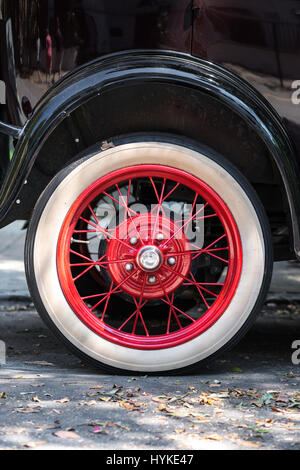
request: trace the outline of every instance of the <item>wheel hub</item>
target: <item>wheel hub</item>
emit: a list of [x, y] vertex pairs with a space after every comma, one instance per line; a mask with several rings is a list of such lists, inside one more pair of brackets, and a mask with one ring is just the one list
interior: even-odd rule
[[[117, 227], [109, 244], [107, 255], [108, 262], [113, 259], [117, 259], [121, 262], [109, 264], [109, 272], [114, 281], [120, 285], [120, 289], [131, 296], [137, 297], [141, 296], [145, 299], [155, 299], [168, 295], [176, 290], [182, 284], [190, 269], [191, 263], [191, 257], [189, 244], [185, 235], [171, 219], [161, 216], [157, 218], [149, 213], [138, 216], [131, 220], [121, 224]], [[188, 251], [186, 255], [181, 254]], [[170, 259], [175, 261], [169, 263]]]
[[143, 271], [152, 273], [158, 270], [162, 266], [163, 262], [163, 255], [159, 248], [155, 246], [146, 246], [141, 248], [136, 258], [137, 264]]

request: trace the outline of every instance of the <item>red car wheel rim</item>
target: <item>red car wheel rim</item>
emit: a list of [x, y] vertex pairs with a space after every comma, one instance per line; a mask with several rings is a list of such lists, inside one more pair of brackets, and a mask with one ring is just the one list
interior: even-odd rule
[[[205, 332], [224, 314], [237, 289], [242, 269], [242, 250], [239, 232], [230, 210], [217, 193], [200, 179], [182, 170], [158, 165], [139, 165], [118, 170], [99, 179], [84, 191], [73, 204], [66, 217], [60, 233], [57, 249], [57, 269], [61, 287], [70, 306], [79, 319], [98, 335], [111, 342], [134, 349], [151, 350], [173, 347], [191, 340]], [[206, 282], [195, 274], [194, 267], [198, 258], [204, 256], [219, 263], [225, 273], [225, 277], [217, 282]], [[83, 295], [77, 284], [96, 268], [109, 280], [109, 286], [90, 295]], [[123, 212], [121, 221], [109, 228], [105, 228], [95, 209], [97, 201], [107, 200]], [[116, 325], [108, 320], [110, 302], [120, 295], [127, 296], [132, 305], [132, 311]], [[133, 191], [140, 183], [151, 189], [153, 206], [141, 214], [130, 206]], [[218, 229], [217, 238], [204, 239], [201, 247], [187, 236], [190, 227], [201, 222], [211, 224], [213, 220]], [[177, 220], [167, 214], [166, 206], [175, 194], [189, 195], [189, 204], [181, 203], [181, 207], [189, 207], [189, 212], [184, 218]], [[177, 292], [192, 289], [198, 297], [203, 308], [199, 309], [199, 314], [186, 312], [177, 300]], [[87, 250], [81, 251], [80, 243], [90, 243], [77, 238], [88, 236], [100, 237], [106, 250], [92, 259]], [[159, 334], [152, 329], [151, 301], [167, 307], [165, 318], [161, 320]], [[179, 203], [172, 201], [173, 206]]]

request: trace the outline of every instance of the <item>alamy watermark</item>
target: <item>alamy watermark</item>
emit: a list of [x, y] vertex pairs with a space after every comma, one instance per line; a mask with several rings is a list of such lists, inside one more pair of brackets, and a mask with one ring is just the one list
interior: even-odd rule
[[292, 344], [292, 349], [295, 350], [293, 354], [292, 355], [292, 363], [295, 365], [299, 365], [300, 363], [300, 340], [295, 340]]
[[95, 220], [90, 224], [93, 230], [89, 230], [95, 238], [101, 238], [112, 235], [111, 237], [125, 240], [139, 232], [144, 239], [155, 239], [158, 233], [162, 232], [166, 239], [182, 239], [183, 237], [192, 243], [191, 250], [195, 250], [203, 248], [204, 242], [204, 235], [205, 221], [217, 216], [215, 213], [206, 213], [207, 204], [168, 203], [156, 204], [151, 205], [150, 207], [140, 203], [133, 204], [127, 207], [124, 198], [114, 199], [118, 203], [117, 208], [112, 204], [108, 203], [101, 203], [95, 208], [94, 217]]
[[299, 105], [300, 103], [300, 80], [295, 80], [297, 81], [292, 82], [292, 86], [291, 86], [293, 90], [295, 90], [292, 94], [292, 103], [296, 105]]
[[6, 346], [5, 342], [0, 340], [0, 366], [6, 364]]

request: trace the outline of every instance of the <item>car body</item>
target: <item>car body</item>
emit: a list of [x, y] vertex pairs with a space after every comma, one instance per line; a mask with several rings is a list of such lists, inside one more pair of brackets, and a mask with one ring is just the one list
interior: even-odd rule
[[[271, 235], [265, 249], [271, 251], [275, 261], [300, 259], [300, 0], [129, 0], [125, 2], [120, 0], [1, 0], [0, 5], [1, 63], [0, 75], [1, 85], [1, 158], [0, 225], [4, 226], [17, 219], [30, 220], [39, 197], [61, 170], [80, 160], [87, 150], [97, 147], [109, 152], [112, 147], [137, 142], [136, 135], [174, 136], [175, 140], [161, 136], [162, 144], [168, 140], [176, 146], [178, 137], [203, 146], [203, 154], [220, 155], [247, 180], [263, 208]], [[121, 365], [118, 359], [102, 360], [109, 367], [126, 370], [156, 371], [155, 365]], [[159, 371], [181, 369], [205, 358], [201, 353], [197, 360], [160, 367]], [[142, 340], [137, 347], [105, 335], [105, 340], [126, 347], [148, 350]], [[255, 297], [261, 302], [269, 280], [261, 281], [262, 291]], [[80, 352], [98, 363], [97, 353], [89, 355], [84, 347]], [[149, 244], [149, 256], [161, 255]], [[117, 136], [134, 136], [125, 143]], [[126, 295], [134, 293], [133, 287], [128, 287]], [[232, 335], [226, 344], [232, 344], [236, 335]], [[199, 331], [184, 341], [192, 341]], [[172, 292], [166, 291], [167, 304]], [[163, 339], [161, 349], [167, 349]], [[151, 300], [155, 309], [155, 296]]]

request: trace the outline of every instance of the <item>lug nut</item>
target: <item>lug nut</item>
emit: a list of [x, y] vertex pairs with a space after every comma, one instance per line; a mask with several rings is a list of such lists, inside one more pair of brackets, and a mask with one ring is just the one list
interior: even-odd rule
[[155, 276], [151, 276], [149, 277], [149, 281], [151, 284], [155, 284], [157, 282], [157, 278]]
[[131, 272], [133, 269], [133, 264], [129, 263], [127, 264], [126, 264], [125, 268], [127, 272]]
[[135, 245], [139, 242], [138, 241], [137, 237], [132, 237], [130, 240], [130, 244], [134, 246]]
[[162, 233], [158, 233], [156, 238], [158, 242], [162, 242], [164, 239], [164, 235]]
[[176, 263], [176, 258], [172, 257], [171, 256], [168, 260], [168, 264], [171, 266], [174, 266]]

